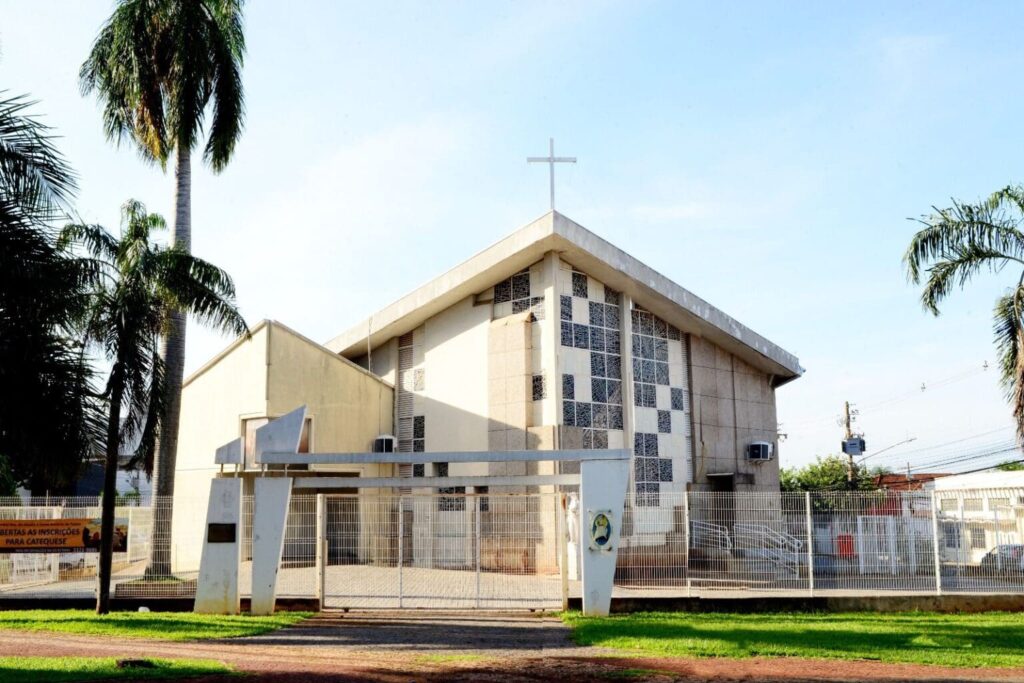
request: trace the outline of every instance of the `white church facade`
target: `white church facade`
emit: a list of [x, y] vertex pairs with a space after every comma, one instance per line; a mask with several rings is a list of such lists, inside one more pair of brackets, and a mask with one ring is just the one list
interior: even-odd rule
[[[250, 339], [238, 340], [186, 380], [183, 396], [176, 493], [180, 499], [204, 499], [219, 470], [212, 462], [215, 448], [241, 435], [249, 443], [256, 428], [302, 404], [307, 407], [307, 423], [299, 449], [311, 452], [367, 452], [379, 447], [414, 452], [631, 449], [629, 499], [634, 510], [661, 511], [668, 527], [682, 491], [778, 491], [778, 457], [751, 457], [753, 444], [768, 444], [757, 455], [777, 454], [776, 389], [803, 374], [797, 358], [565, 216], [552, 211], [321, 345], [276, 322], [259, 323]], [[419, 465], [310, 465], [308, 475], [409, 478], [412, 491], [419, 476], [556, 474], [557, 463], [498, 462]], [[176, 568], [189, 569], [198, 563], [199, 545], [188, 542], [202, 529], [204, 509], [176, 502], [174, 526]], [[252, 478], [259, 469], [254, 463], [242, 468], [241, 476]]]

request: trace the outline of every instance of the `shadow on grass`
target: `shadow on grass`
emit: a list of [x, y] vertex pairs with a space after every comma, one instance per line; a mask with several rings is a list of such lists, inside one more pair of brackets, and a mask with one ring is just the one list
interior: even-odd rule
[[0, 612], [0, 629], [7, 629], [150, 638], [173, 640], [196, 640], [259, 635], [296, 623], [309, 616], [307, 613], [285, 613], [267, 617], [204, 615], [188, 613], [145, 613], [119, 612], [101, 616], [82, 610], [70, 610], [56, 611], [34, 610], [30, 611]]
[[847, 615], [826, 614], [790, 615], [676, 614], [631, 615], [604, 619], [566, 618], [574, 628], [574, 638], [577, 643], [638, 651], [657, 656], [794, 656], [818, 658], [859, 659], [958, 666], [1024, 666], [1024, 650], [1020, 647], [1024, 634], [1024, 615], [955, 615], [903, 614]]
[[208, 660], [178, 660], [156, 659], [145, 660], [148, 666], [118, 668], [116, 659], [111, 657], [0, 657], [0, 683], [31, 681], [35, 683], [55, 683], [108, 680], [138, 681], [143, 680], [161, 680], [215, 676], [219, 679], [223, 676], [234, 676], [232, 670], [220, 662]]
[[540, 650], [551, 652], [575, 648], [568, 631], [557, 621], [532, 619], [460, 615], [456, 617], [435, 616], [421, 614], [409, 616], [349, 616], [342, 618], [319, 618], [314, 622], [246, 641], [246, 645], [262, 646], [273, 645], [304, 646], [330, 646], [372, 650], [384, 648], [397, 652], [413, 652], [435, 657], [462, 658], [470, 651], [502, 652]]

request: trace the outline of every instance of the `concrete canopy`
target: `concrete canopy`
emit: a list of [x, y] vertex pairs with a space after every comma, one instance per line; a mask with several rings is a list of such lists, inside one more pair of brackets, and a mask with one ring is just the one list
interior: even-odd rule
[[710, 304], [560, 213], [551, 211], [325, 343], [327, 348], [351, 359], [363, 355], [368, 345], [373, 348], [414, 329], [428, 319], [467, 297], [476, 295], [513, 274], [541, 260], [547, 252], [554, 251], [563, 260], [615, 289], [630, 295], [637, 304], [684, 331], [704, 338], [773, 377], [773, 386], [779, 386], [802, 375], [804, 371], [796, 356], [779, 347]]

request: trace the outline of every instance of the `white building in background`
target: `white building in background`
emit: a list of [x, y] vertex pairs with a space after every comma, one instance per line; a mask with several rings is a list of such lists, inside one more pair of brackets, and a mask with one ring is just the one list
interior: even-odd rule
[[[633, 448], [631, 487], [635, 507], [663, 515], [666, 534], [674, 524], [682, 490], [723, 491], [778, 490], [778, 447], [775, 390], [803, 374], [798, 359], [698, 297], [559, 213], [550, 212], [320, 346], [277, 322], [260, 322], [249, 340], [238, 340], [185, 381], [180, 431], [174, 529], [175, 562], [179, 570], [197, 566], [204, 502], [217, 469], [213, 464], [213, 450], [236, 437], [249, 437], [258, 426], [303, 404], [309, 409], [303, 447], [314, 452], [371, 451], [376, 436], [394, 435], [396, 450], [415, 452]], [[406, 476], [412, 489], [426, 466], [374, 466], [309, 467], [330, 476]], [[434, 475], [526, 474], [527, 463], [433, 464]], [[749, 445], [767, 443], [771, 459], [748, 458]], [[241, 472], [251, 488], [254, 465]], [[539, 473], [554, 472], [555, 465], [535, 465]]]
[[979, 564], [984, 556], [998, 546], [1024, 544], [1024, 471], [987, 470], [987, 471], [938, 478], [926, 485], [926, 489], [934, 491], [942, 525], [943, 546], [940, 550], [944, 560], [966, 564]]

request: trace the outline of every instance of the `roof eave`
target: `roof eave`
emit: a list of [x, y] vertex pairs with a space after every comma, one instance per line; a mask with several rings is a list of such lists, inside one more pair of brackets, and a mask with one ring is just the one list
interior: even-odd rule
[[373, 348], [420, 325], [427, 319], [463, 299], [477, 294], [510, 275], [537, 262], [549, 251], [556, 251], [565, 261], [616, 289], [628, 294], [640, 305], [679, 328], [705, 338], [772, 376], [774, 387], [781, 386], [801, 376], [804, 371], [796, 357], [620, 249], [561, 214], [550, 212], [385, 308], [325, 344], [330, 350], [352, 357], [363, 355], [367, 347]]
[[555, 213], [554, 230], [556, 240], [562, 247], [561, 258], [612, 287], [630, 295], [636, 303], [677, 327], [705, 338], [756, 367], [775, 376], [775, 387], [802, 376], [804, 371], [796, 357], [627, 253], [568, 218]]

